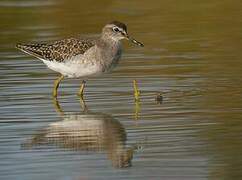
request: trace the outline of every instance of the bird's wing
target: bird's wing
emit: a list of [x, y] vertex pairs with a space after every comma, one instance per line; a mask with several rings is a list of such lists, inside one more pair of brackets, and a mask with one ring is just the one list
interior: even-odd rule
[[17, 44], [16, 47], [17, 48], [26, 53], [41, 59], [52, 61], [54, 60], [60, 62], [71, 58], [78, 55], [83, 54], [90, 48], [95, 45], [95, 41], [90, 39], [89, 39], [88, 39], [68, 38], [70, 39], [67, 39], [56, 41], [50, 44]]

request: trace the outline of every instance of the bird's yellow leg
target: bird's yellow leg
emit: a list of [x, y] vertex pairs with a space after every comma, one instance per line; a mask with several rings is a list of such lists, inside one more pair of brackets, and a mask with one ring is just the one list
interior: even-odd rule
[[140, 107], [140, 102], [139, 101], [135, 101], [135, 110], [134, 114], [135, 120], [138, 120], [139, 119]]
[[83, 98], [85, 85], [86, 83], [87, 82], [83, 80], [79, 90], [78, 95], [79, 96], [82, 98]]
[[57, 90], [62, 79], [63, 81], [64, 77], [62, 74], [59, 78], [54, 81], [53, 93], [53, 97], [56, 98], [57, 96]]
[[135, 101], [139, 101], [139, 98], [140, 92], [138, 88], [137, 81], [135, 80], [133, 80], [133, 84], [134, 92]]
[[58, 98], [53, 98], [53, 103], [56, 110], [56, 112], [58, 112], [62, 117], [64, 114], [64, 112], [61, 107], [58, 100], [56, 99]]
[[88, 108], [87, 107], [84, 99], [82, 98], [84, 97], [80, 97], [80, 104], [83, 111], [84, 112], [88, 112]]

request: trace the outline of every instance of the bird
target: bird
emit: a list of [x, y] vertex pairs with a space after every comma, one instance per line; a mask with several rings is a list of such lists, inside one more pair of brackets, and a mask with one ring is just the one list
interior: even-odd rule
[[[87, 38], [85, 39], [80, 37], [63, 39], [48, 43], [39, 43], [21, 44], [23, 43], [16, 44], [16, 48], [26, 53], [39, 59], [50, 69], [60, 74], [58, 78], [54, 81], [54, 85], [52, 94], [54, 98], [57, 98], [57, 93], [60, 82], [65, 78], [79, 78], [83, 79], [79, 90], [78, 95], [83, 98], [86, 81], [87, 78], [93, 76], [98, 76], [107, 72], [111, 72], [118, 63], [121, 57], [122, 53], [122, 44], [121, 40], [125, 39], [139, 46], [143, 47], [144, 45], [140, 42], [129, 36], [126, 25], [119, 21], [113, 21], [106, 24], [102, 29], [101, 35], [96, 38]], [[138, 89], [136, 80], [133, 81], [134, 88], [134, 92], [135, 100], [139, 100], [139, 95], [140, 93]]]

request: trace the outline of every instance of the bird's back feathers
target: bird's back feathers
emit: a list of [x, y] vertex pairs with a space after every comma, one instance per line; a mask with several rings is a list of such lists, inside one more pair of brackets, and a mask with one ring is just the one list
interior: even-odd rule
[[17, 48], [26, 53], [41, 59], [52, 61], [54, 60], [60, 62], [65, 61], [63, 60], [69, 59], [80, 54], [83, 54], [96, 43], [92, 40], [88, 39], [89, 40], [74, 38], [70, 38], [68, 39], [61, 40], [48, 44], [17, 44], [16, 47]]

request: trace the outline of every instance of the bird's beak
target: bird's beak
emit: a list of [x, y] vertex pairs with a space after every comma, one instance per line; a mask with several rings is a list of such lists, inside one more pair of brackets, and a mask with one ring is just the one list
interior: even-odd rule
[[124, 34], [123, 34], [126, 39], [135, 44], [139, 46], [144, 47], [144, 45], [140, 42], [139, 42], [133, 38], [131, 37], [126, 33]]

